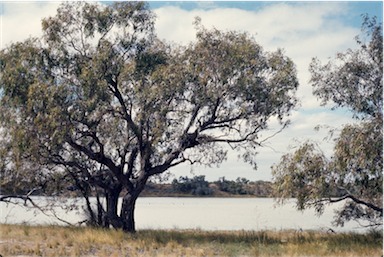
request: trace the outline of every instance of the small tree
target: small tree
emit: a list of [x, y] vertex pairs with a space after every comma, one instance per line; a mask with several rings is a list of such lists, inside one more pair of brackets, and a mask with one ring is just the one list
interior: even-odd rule
[[313, 143], [307, 142], [300, 146], [294, 153], [283, 156], [280, 163], [273, 167], [273, 172], [275, 187], [275, 194], [282, 202], [289, 197], [295, 197], [297, 201], [297, 207], [301, 210], [314, 206], [319, 214], [323, 212], [324, 204], [344, 201], [345, 205], [336, 212], [335, 224], [341, 225], [350, 220], [364, 220], [369, 221], [371, 225], [382, 225], [383, 209], [382, 187], [383, 183], [383, 137], [382, 133], [383, 101], [382, 95], [383, 85], [383, 54], [382, 25], [377, 23], [375, 19], [364, 18], [363, 29], [371, 39], [367, 45], [358, 37], [357, 40], [361, 49], [355, 50], [349, 50], [343, 54], [339, 53], [334, 61], [322, 66], [316, 59], [312, 63], [310, 69], [312, 76], [311, 82], [314, 88], [314, 94], [323, 100], [323, 105], [331, 101], [335, 103], [337, 107], [347, 107], [353, 112], [356, 119], [360, 120], [360, 124], [344, 126], [339, 136], [335, 141], [334, 153], [331, 159], [327, 159], [321, 150]]
[[[243, 152], [244, 160], [255, 165], [255, 148], [259, 146], [257, 134], [266, 128], [269, 120], [276, 116], [283, 126], [287, 125], [284, 120], [296, 103], [295, 92], [298, 85], [294, 63], [281, 52], [265, 53], [255, 41], [245, 33], [209, 31], [197, 24], [197, 41], [186, 47], [173, 47], [160, 42], [153, 33], [153, 16], [145, 4], [138, 2], [121, 2], [106, 6], [86, 3], [65, 3], [58, 10], [57, 16], [43, 20], [44, 37], [40, 39], [32, 39], [12, 45], [0, 52], [1, 76], [1, 107], [4, 113], [0, 123], [7, 131], [19, 159], [31, 162], [70, 176], [85, 190], [95, 190], [106, 196], [106, 209], [103, 213], [103, 226], [111, 226], [131, 232], [135, 231], [134, 210], [136, 201], [150, 177], [161, 174], [173, 167], [186, 162], [209, 165], [218, 164], [226, 159], [226, 151], [222, 146], [227, 143], [234, 149]], [[117, 213], [118, 199], [122, 195], [121, 213]]]

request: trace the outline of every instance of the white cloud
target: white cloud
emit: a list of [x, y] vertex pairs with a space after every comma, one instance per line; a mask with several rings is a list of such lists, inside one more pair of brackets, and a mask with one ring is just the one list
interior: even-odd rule
[[60, 3], [58, 2], [41, 2], [37, 3], [29, 2], [10, 2], [6, 3], [1, 3], [2, 7], [3, 14], [1, 16], [2, 22], [1, 29], [0, 27], [1, 32], [0, 49], [1, 49], [12, 43], [25, 40], [30, 36], [36, 37], [42, 35], [41, 24], [42, 19], [51, 16], [55, 15], [57, 9]]
[[195, 39], [195, 30], [192, 24], [196, 16], [202, 17], [202, 24], [208, 28], [214, 27], [221, 30], [233, 30], [246, 31], [255, 36], [256, 40], [268, 51], [273, 51], [279, 48], [283, 48], [285, 52], [297, 64], [300, 87], [297, 95], [301, 100], [303, 108], [311, 108], [318, 107], [320, 102], [312, 95], [312, 89], [308, 84], [310, 76], [308, 72], [308, 66], [313, 56], [325, 61], [328, 57], [333, 57], [338, 51], [342, 51], [355, 46], [353, 38], [360, 31], [356, 28], [343, 26], [337, 19], [329, 17], [344, 15], [346, 8], [345, 3], [330, 3], [323, 3], [281, 4], [270, 5], [266, 8], [255, 11], [249, 11], [232, 8], [220, 8], [205, 10], [198, 9], [189, 11], [172, 6], [164, 7], [154, 10], [157, 15], [156, 30], [160, 38], [174, 42], [186, 44]]

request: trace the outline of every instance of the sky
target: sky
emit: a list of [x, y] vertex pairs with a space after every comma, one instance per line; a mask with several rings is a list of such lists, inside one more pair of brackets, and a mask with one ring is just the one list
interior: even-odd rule
[[[320, 102], [312, 94], [312, 89], [309, 83], [310, 75], [308, 71], [309, 64], [314, 56], [324, 63], [335, 57], [335, 53], [357, 48], [354, 37], [359, 35], [362, 20], [361, 15], [366, 13], [371, 17], [376, 16], [380, 22], [383, 18], [383, 1], [371, 2], [341, 1], [337, 2], [316, 2], [239, 1], [224, 2], [204, 1], [187, 2], [179, 1], [152, 1], [149, 6], [157, 16], [155, 26], [158, 36], [163, 40], [180, 44], [187, 44], [195, 39], [194, 18], [199, 15], [204, 26], [209, 29], [245, 31], [252, 35], [265, 51], [275, 51], [281, 47], [287, 56], [291, 58], [296, 65], [300, 85], [297, 94], [301, 105], [290, 115], [291, 125], [280, 133], [268, 140], [267, 146], [259, 149], [259, 153], [257, 157], [258, 169], [254, 170], [247, 164], [237, 158], [237, 153], [229, 152], [227, 161], [219, 167], [191, 167], [187, 165], [179, 166], [170, 170], [172, 174], [171, 178], [185, 176], [205, 175], [207, 180], [213, 181], [223, 176], [227, 179], [235, 179], [239, 177], [244, 177], [250, 180], [272, 180], [271, 166], [278, 163], [282, 155], [291, 152], [301, 143], [307, 140], [316, 141], [327, 156], [332, 155], [333, 140], [324, 140], [328, 134], [328, 129], [324, 128], [319, 131], [313, 129], [318, 125], [334, 128], [340, 128], [347, 123], [353, 123], [352, 114], [344, 109], [331, 110], [332, 105], [320, 106]], [[41, 36], [41, 20], [46, 17], [55, 15], [59, 2], [45, 2], [0, 2], [0, 49], [4, 48], [12, 42], [22, 41], [31, 36]], [[260, 136], [266, 138], [276, 133], [279, 129], [278, 123], [272, 120], [268, 130], [262, 132]]]

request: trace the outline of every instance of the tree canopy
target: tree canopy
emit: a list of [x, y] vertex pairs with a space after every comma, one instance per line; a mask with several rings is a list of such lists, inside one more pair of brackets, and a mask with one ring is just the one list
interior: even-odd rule
[[[383, 200], [382, 196], [383, 184], [383, 100], [382, 96], [383, 88], [383, 55], [382, 24], [377, 23], [375, 19], [364, 17], [363, 30], [366, 39], [356, 38], [360, 48], [337, 54], [335, 59], [323, 65], [315, 58], [310, 67], [312, 75], [311, 81], [313, 88], [313, 93], [321, 99], [323, 105], [332, 101], [336, 107], [347, 107], [359, 122], [355, 124], [345, 125], [341, 130], [339, 135], [336, 139], [332, 157], [328, 159], [315, 143], [307, 142], [300, 146], [295, 152], [283, 156], [280, 163], [273, 167], [276, 196], [282, 201], [290, 197], [296, 197], [298, 210], [314, 206], [320, 215], [325, 204], [344, 201], [344, 205], [336, 212], [335, 223], [342, 226], [348, 220], [367, 221], [369, 225], [377, 226], [382, 224], [383, 210]], [[368, 39], [368, 44], [364, 41]]]
[[[168, 44], [159, 40], [153, 31], [154, 17], [146, 4], [139, 2], [119, 2], [108, 6], [88, 3], [64, 3], [58, 10], [56, 16], [44, 19], [42, 23], [44, 34], [42, 38], [33, 38], [13, 44], [0, 52], [1, 78], [1, 125], [4, 129], [3, 145], [8, 147], [3, 156], [8, 162], [1, 172], [13, 174], [23, 170], [32, 177], [39, 176], [37, 169], [45, 174], [59, 174], [74, 181], [86, 198], [92, 190], [107, 200], [106, 207], [99, 205], [98, 214], [91, 215], [91, 222], [135, 232], [133, 212], [136, 200], [150, 177], [163, 173], [175, 166], [185, 162], [208, 165], [219, 164], [225, 160], [227, 152], [223, 145], [228, 144], [234, 149], [241, 152], [245, 161], [255, 165], [256, 147], [260, 146], [257, 133], [267, 128], [268, 121], [276, 116], [284, 127], [288, 115], [295, 106], [297, 101], [294, 95], [298, 85], [294, 63], [282, 51], [265, 52], [249, 34], [232, 31], [206, 30], [197, 20], [197, 40], [184, 47]], [[121, 194], [123, 198], [121, 212], [117, 213], [117, 199]], [[28, 171], [31, 164], [38, 166], [35, 170]], [[92, 214], [94, 209], [88, 204], [88, 211]]]

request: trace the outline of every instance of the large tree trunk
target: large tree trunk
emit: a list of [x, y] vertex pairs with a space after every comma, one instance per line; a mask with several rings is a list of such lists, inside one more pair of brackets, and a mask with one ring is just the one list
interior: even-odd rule
[[149, 176], [143, 175], [146, 172], [142, 172], [138, 179], [134, 185], [133, 187], [127, 188], [127, 192], [125, 196], [123, 198], [121, 211], [120, 216], [122, 223], [123, 223], [122, 228], [125, 232], [134, 233], [136, 232], [135, 223], [134, 213], [136, 202], [140, 194], [143, 190], [145, 187], [148, 177]]
[[120, 194], [121, 190], [122, 190], [121, 186], [120, 186], [109, 189], [106, 193], [106, 215], [105, 219], [104, 224], [105, 227], [109, 227], [111, 225], [115, 228], [120, 228], [122, 227], [122, 223], [120, 217], [118, 217], [117, 213], [118, 201]]
[[138, 197], [139, 193], [133, 193], [133, 194], [128, 192], [123, 198], [121, 213], [121, 217], [123, 224], [123, 230], [126, 232], [134, 233], [136, 231], [134, 213], [136, 201]]

